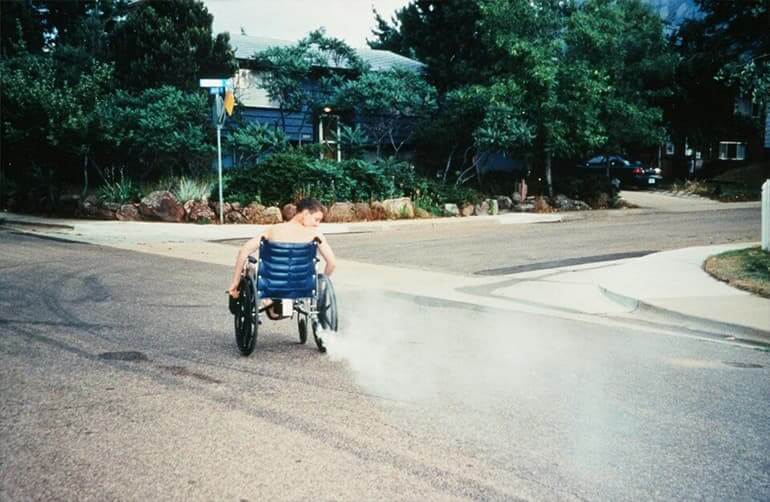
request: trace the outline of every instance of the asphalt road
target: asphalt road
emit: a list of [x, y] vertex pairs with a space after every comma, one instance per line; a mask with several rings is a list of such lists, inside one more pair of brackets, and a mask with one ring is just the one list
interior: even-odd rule
[[[295, 326], [289, 322], [264, 324], [255, 354], [245, 359], [236, 352], [222, 287], [230, 271], [225, 267], [0, 232], [0, 500], [145, 500], [149, 499], [220, 500], [312, 499], [317, 500], [673, 500], [767, 500], [770, 489], [770, 352], [727, 344], [515, 312], [502, 312], [367, 291], [337, 290], [343, 314], [341, 335], [331, 341], [328, 355], [320, 355], [311, 344], [298, 346]], [[550, 232], [546, 226], [515, 232]]]
[[347, 259], [382, 264], [461, 273], [506, 274], [526, 269], [549, 268], [565, 264], [617, 258], [691, 246], [760, 240], [760, 211], [754, 208], [690, 212], [601, 211], [567, 215], [571, 219], [565, 222], [523, 225], [501, 225], [494, 222], [483, 224], [472, 219], [455, 223], [398, 227], [390, 232], [331, 235], [329, 239], [336, 252]]

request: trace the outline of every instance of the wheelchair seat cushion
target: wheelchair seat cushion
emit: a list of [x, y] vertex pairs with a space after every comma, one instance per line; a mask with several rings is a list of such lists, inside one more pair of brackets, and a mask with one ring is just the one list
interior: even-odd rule
[[306, 243], [289, 243], [270, 241], [263, 239], [260, 244], [259, 259], [257, 271], [257, 293], [260, 298], [289, 299], [312, 298], [316, 293], [316, 279], [317, 241]]

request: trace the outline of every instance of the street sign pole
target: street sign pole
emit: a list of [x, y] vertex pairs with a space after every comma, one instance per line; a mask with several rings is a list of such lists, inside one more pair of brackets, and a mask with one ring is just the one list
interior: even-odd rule
[[[226, 112], [221, 92], [232, 89], [232, 81], [227, 79], [200, 79], [200, 87], [205, 88], [209, 88], [211, 94], [214, 94], [214, 100], [212, 108], [212, 117], [216, 125], [217, 133], [218, 182], [219, 187], [218, 191], [219, 199], [219, 216], [220, 224], [224, 224], [223, 193], [223, 178], [221, 138], [221, 132], [226, 116]], [[230, 106], [228, 113], [232, 111], [232, 106]]]
[[223, 211], [223, 191], [222, 168], [222, 162], [221, 139], [221, 133], [222, 125], [217, 123], [217, 138], [218, 160], [218, 172], [219, 194], [219, 212], [220, 224], [224, 224]]

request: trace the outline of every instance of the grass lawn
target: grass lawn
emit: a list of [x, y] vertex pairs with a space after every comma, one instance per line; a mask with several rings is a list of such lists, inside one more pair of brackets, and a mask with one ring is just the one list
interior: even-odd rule
[[758, 247], [735, 251], [727, 252], [708, 258], [704, 264], [704, 269], [714, 277], [738, 288], [746, 290], [770, 299], [770, 252], [763, 251]]

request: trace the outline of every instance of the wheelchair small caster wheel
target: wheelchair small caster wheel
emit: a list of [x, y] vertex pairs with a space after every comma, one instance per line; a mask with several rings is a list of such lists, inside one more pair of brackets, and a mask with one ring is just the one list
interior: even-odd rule
[[308, 331], [308, 322], [305, 316], [299, 314], [298, 319], [299, 343], [304, 345], [307, 341]]

